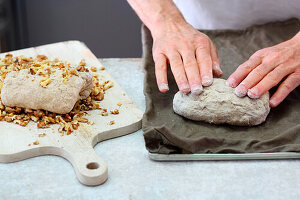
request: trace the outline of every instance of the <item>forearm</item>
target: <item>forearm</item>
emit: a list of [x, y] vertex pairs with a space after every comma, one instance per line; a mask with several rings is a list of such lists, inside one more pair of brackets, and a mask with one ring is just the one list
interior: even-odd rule
[[175, 5], [172, 0], [128, 0], [128, 2], [135, 11], [142, 21], [150, 30], [153, 35], [157, 32], [161, 31], [161, 29], [167, 29], [170, 27], [176, 26], [176, 24], [184, 24], [186, 23], [183, 16], [182, 15]]

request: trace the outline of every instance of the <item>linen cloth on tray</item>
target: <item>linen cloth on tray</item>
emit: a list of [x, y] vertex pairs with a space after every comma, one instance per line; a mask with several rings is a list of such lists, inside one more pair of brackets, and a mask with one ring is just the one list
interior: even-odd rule
[[[300, 152], [300, 87], [296, 88], [277, 108], [272, 108], [266, 122], [260, 125], [253, 127], [242, 127], [226, 125], [213, 125], [208, 123], [191, 121], [174, 113], [172, 106], [173, 96], [178, 90], [171, 71], [168, 66], [168, 76], [170, 91], [164, 94], [159, 92], [157, 87], [152, 56], [152, 40], [151, 33], [144, 25], [142, 28], [143, 51], [145, 75], [144, 92], [146, 100], [146, 111], [143, 118], [143, 128], [146, 147], [149, 152], [162, 154], [183, 153], [250, 153], [273, 152]], [[202, 31], [210, 37], [217, 48], [222, 69], [224, 73], [222, 78], [226, 79], [239, 65], [245, 61], [257, 50], [274, 45], [287, 40], [294, 36], [300, 29], [300, 21], [297, 19], [291, 19], [284, 22], [275, 22], [262, 25], [258, 25], [250, 27], [244, 30], [232, 30]], [[276, 90], [271, 90], [271, 95]]]

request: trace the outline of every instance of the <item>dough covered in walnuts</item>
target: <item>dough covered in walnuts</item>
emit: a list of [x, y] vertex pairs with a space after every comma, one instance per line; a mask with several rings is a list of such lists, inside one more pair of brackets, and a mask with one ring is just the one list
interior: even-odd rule
[[258, 99], [252, 99], [246, 96], [242, 98], [236, 96], [234, 92], [234, 88], [226, 86], [224, 79], [214, 79], [214, 83], [209, 87], [205, 87], [203, 92], [200, 95], [184, 94], [178, 91], [175, 95], [173, 101], [173, 106], [174, 112], [187, 118], [192, 120], [199, 121], [203, 121], [216, 124], [227, 124], [243, 126], [249, 126], [261, 124], [265, 121], [268, 114], [270, 110], [269, 101], [269, 93], [264, 94], [263, 96]]
[[28, 69], [24, 69], [19, 71], [13, 71], [6, 74], [1, 92], [1, 100], [5, 106], [14, 107], [19, 107], [33, 109], [42, 109], [60, 114], [65, 114], [71, 111], [78, 100], [87, 98], [90, 94], [93, 86], [91, 73], [87, 72], [79, 72], [77, 76], [70, 76], [68, 80], [64, 80], [62, 75], [63, 71], [59, 70], [56, 71], [49, 76], [45, 77], [37, 75], [32, 75]]

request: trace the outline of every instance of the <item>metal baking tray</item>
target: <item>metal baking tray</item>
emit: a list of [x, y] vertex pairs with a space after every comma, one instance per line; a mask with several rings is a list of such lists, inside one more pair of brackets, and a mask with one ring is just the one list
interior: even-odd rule
[[281, 159], [300, 159], [300, 153], [292, 152], [279, 152], [277, 153], [256, 153], [234, 154], [163, 154], [149, 153], [149, 157], [151, 160], [160, 161], [205, 161], [226, 160], [260, 160]]

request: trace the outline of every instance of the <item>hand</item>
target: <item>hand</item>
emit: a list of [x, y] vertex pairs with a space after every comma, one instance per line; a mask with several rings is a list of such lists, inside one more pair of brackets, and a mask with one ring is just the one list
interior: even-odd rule
[[179, 24], [169, 24], [160, 29], [151, 31], [154, 40], [153, 47], [153, 57], [155, 64], [155, 71], [158, 87], [161, 92], [165, 92], [169, 90], [167, 76], [167, 63], [170, 63], [171, 69], [177, 84], [180, 91], [186, 93], [191, 92], [195, 94], [200, 94], [203, 89], [202, 85], [207, 86], [211, 85], [213, 81], [213, 74], [218, 77], [222, 76], [222, 72], [220, 68], [220, 63], [217, 56], [217, 50], [208, 36], [196, 30], [190, 25], [186, 23]]
[[258, 51], [251, 56], [250, 59], [238, 67], [236, 71], [227, 79], [227, 84], [232, 87], [236, 87], [235, 90], [236, 95], [240, 97], [247, 95], [251, 98], [258, 98], [273, 87], [277, 85], [281, 80], [284, 80], [270, 99], [270, 106], [275, 107], [281, 103], [291, 91], [295, 89], [300, 83], [300, 32], [295, 37], [285, 42], [279, 44], [275, 46], [266, 48]]

